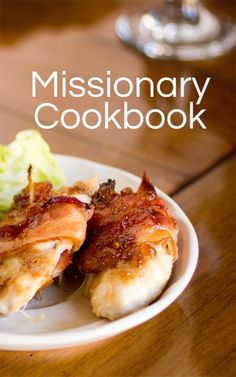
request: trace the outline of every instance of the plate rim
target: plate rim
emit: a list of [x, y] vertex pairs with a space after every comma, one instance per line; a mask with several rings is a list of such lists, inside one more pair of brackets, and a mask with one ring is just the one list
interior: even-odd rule
[[[114, 321], [110, 321], [103, 319], [97, 319], [104, 322], [98, 327], [82, 331], [77, 327], [70, 329], [58, 331], [53, 331], [46, 333], [28, 334], [8, 333], [0, 332], [0, 350], [22, 351], [31, 350], [43, 350], [65, 348], [73, 346], [77, 346], [87, 344], [108, 338], [128, 330], [145, 322], [157, 315], [175, 301], [183, 292], [189, 283], [193, 275], [197, 265], [199, 253], [199, 248], [197, 236], [193, 226], [186, 214], [178, 204], [167, 194], [155, 186], [158, 193], [168, 204], [171, 203], [172, 208], [180, 214], [187, 230], [191, 241], [190, 243], [192, 251], [189, 255], [188, 267], [181, 278], [167, 289], [168, 295], [162, 295], [153, 303], [137, 311]], [[113, 166], [82, 158], [75, 156], [60, 154], [54, 154], [57, 160], [64, 159], [75, 159], [84, 163], [105, 169], [109, 168], [116, 172], [124, 175], [135, 181], [140, 181], [140, 177], [122, 169]], [[173, 286], [176, 288], [168, 291]]]

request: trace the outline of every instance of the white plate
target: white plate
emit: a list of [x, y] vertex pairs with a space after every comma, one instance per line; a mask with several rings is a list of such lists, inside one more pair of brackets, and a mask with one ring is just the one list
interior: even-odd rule
[[[179, 237], [179, 258], [175, 265], [169, 284], [159, 299], [147, 307], [112, 322], [98, 318], [92, 314], [88, 301], [82, 295], [69, 299], [65, 299], [65, 295], [59, 288], [54, 285], [43, 291], [43, 300], [30, 302], [31, 308], [25, 311], [35, 320], [29, 319], [19, 312], [9, 317], [0, 319], [0, 348], [6, 350], [37, 350], [61, 348], [89, 343], [113, 336], [140, 324], [150, 319], [165, 309], [181, 294], [188, 284], [196, 267], [198, 256], [198, 244], [195, 232], [188, 218], [180, 208], [168, 195], [157, 189], [157, 193], [165, 200], [177, 221], [180, 230]], [[67, 183], [71, 184], [77, 180], [83, 180], [95, 175], [99, 177], [100, 182], [106, 181], [109, 177], [116, 180], [118, 189], [129, 186], [136, 190], [140, 182], [140, 178], [121, 170], [86, 160], [73, 157], [56, 155], [58, 160], [67, 177]]]

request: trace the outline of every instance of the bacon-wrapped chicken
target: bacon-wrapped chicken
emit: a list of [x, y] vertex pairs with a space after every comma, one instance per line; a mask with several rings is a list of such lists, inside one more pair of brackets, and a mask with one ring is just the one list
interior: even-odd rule
[[177, 258], [177, 237], [178, 231], [175, 220], [170, 214], [164, 201], [156, 195], [155, 189], [145, 174], [141, 184], [136, 194], [130, 189], [124, 189], [119, 193], [115, 192], [115, 182], [111, 180], [101, 185], [99, 189], [92, 197], [92, 202], [95, 207], [94, 215], [89, 222], [87, 238], [78, 257], [78, 267], [85, 274], [87, 279], [85, 287], [85, 291], [90, 299], [93, 311], [96, 315], [113, 320], [149, 304], [159, 296], [169, 280], [174, 262]]
[[93, 213], [93, 206], [85, 204], [78, 199], [80, 194], [86, 194], [86, 184], [78, 183], [71, 188], [62, 189], [57, 192], [53, 192], [52, 186], [49, 182], [33, 183], [29, 173], [29, 184], [14, 200], [13, 206], [7, 215], [0, 223], [0, 316], [6, 316], [18, 310], [29, 302], [40, 289], [52, 283], [53, 279], [61, 273], [71, 261], [73, 252], [77, 251], [85, 240], [87, 224]]

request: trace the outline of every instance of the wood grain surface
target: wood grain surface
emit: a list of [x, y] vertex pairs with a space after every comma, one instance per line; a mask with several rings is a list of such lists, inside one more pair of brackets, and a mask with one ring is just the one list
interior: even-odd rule
[[[207, 76], [212, 78], [201, 106], [207, 109], [204, 119], [208, 130], [186, 128], [177, 131], [166, 128], [156, 131], [145, 128], [131, 131], [109, 130], [100, 129], [91, 131], [81, 128], [71, 131], [59, 127], [42, 133], [54, 152], [68, 154], [94, 160], [121, 168], [139, 175], [147, 169], [155, 184], [172, 196], [186, 212], [196, 229], [200, 245], [200, 257], [197, 270], [188, 288], [169, 308], [148, 322], [113, 338], [86, 346], [54, 351], [30, 352], [0, 352], [0, 375], [4, 377], [18, 376], [101, 377], [232, 377], [236, 376], [235, 339], [236, 335], [235, 278], [235, 115], [235, 56], [234, 51], [221, 58], [202, 62], [169, 62], [151, 61], [121, 43], [114, 33], [114, 21], [127, 5], [136, 7], [147, 6], [147, 1], [1, 1], [0, 80], [0, 143], [9, 143], [17, 131], [34, 127], [34, 108], [39, 103], [52, 100], [51, 94], [40, 91], [34, 101], [31, 96], [31, 70], [39, 70], [44, 76], [53, 70], [67, 69], [72, 75], [105, 77], [106, 69], [111, 69], [115, 78], [121, 74], [132, 78], [139, 76], [148, 76], [155, 80], [164, 76], [185, 77], [195, 77], [202, 83]], [[206, 3], [213, 10], [235, 21], [235, 1], [207, 1]], [[175, 107], [186, 108], [186, 102], [194, 97], [194, 90], [190, 86], [186, 100], [175, 100], [161, 99], [157, 106], [167, 111]], [[88, 98], [81, 99], [79, 103], [71, 98], [59, 99], [55, 103], [62, 108], [77, 107], [81, 110], [88, 108]], [[133, 96], [128, 103], [138, 106], [145, 112], [156, 105], [145, 93], [139, 100]], [[112, 96], [111, 101], [114, 108], [120, 106], [120, 100]], [[96, 101], [97, 109], [102, 107], [103, 99]]]

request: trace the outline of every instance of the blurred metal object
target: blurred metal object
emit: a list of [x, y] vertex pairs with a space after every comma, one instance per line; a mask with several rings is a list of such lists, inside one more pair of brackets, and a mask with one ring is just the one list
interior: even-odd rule
[[216, 57], [226, 52], [236, 45], [236, 27], [215, 15], [208, 10], [197, 0], [165, 0], [162, 7], [158, 8], [154, 7], [150, 8], [146, 13], [138, 12], [128, 15], [121, 15], [116, 22], [116, 31], [119, 37], [125, 42], [131, 45], [151, 58], [158, 59], [199, 60]]

